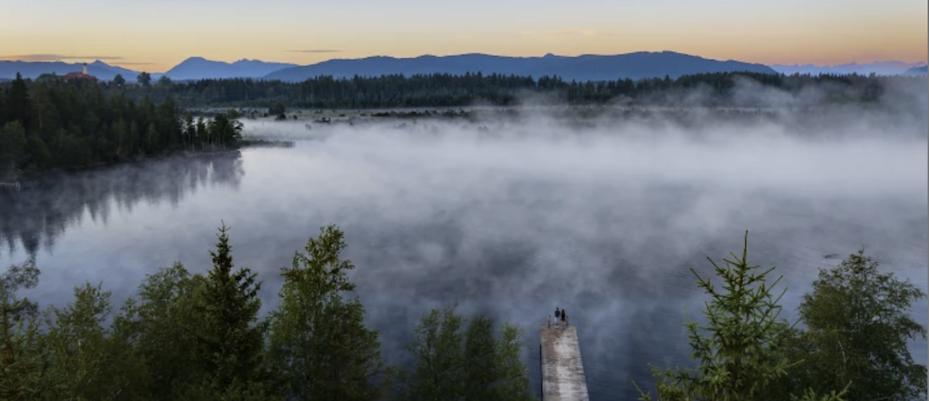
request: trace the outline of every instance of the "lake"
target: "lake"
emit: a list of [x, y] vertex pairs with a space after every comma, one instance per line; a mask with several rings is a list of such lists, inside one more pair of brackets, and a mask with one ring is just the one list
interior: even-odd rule
[[[539, 327], [557, 307], [565, 308], [578, 331], [591, 400], [637, 399], [632, 380], [651, 386], [649, 363], [662, 368], [690, 363], [684, 321], [698, 317], [704, 298], [688, 268], [710, 274], [708, 256], [717, 261], [741, 249], [745, 230], [749, 231], [748, 260], [783, 275], [785, 318], [794, 319], [800, 296], [809, 290], [819, 267], [831, 267], [862, 247], [888, 270], [927, 289], [929, 218], [927, 211], [927, 140], [910, 126], [898, 125], [874, 135], [874, 127], [817, 138], [792, 135], [789, 129], [771, 123], [748, 130], [710, 123], [693, 134], [677, 128], [602, 123], [593, 128], [569, 129], [550, 119], [511, 122], [378, 124], [305, 127], [305, 122], [246, 121], [246, 136], [294, 140], [291, 148], [251, 148], [219, 154], [170, 158], [45, 177], [23, 183], [21, 192], [0, 191], [0, 264], [18, 263], [34, 253], [42, 273], [38, 287], [26, 294], [46, 305], [69, 302], [73, 285], [102, 281], [118, 303], [132, 294], [144, 276], [179, 260], [195, 273], [207, 271], [218, 225], [229, 225], [235, 263], [259, 272], [265, 311], [275, 306], [280, 270], [324, 224], [335, 223], [346, 232], [346, 256], [357, 266], [350, 276], [367, 311], [368, 324], [379, 330], [387, 363], [404, 362], [403, 346], [420, 316], [432, 308], [458, 302], [461, 312], [481, 312], [513, 322], [525, 330], [525, 356], [534, 389], [539, 390]], [[927, 361], [926, 340], [911, 343], [915, 361]], [[913, 308], [913, 316], [925, 326], [929, 312], [925, 299]]]

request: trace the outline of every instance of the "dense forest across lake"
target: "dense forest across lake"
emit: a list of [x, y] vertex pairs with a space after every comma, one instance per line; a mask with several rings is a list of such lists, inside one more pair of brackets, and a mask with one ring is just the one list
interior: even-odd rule
[[[182, 107], [215, 106], [270, 107], [280, 103], [287, 107], [314, 108], [373, 108], [466, 106], [475, 104], [512, 105], [533, 97], [559, 103], [576, 104], [599, 104], [623, 101], [645, 104], [664, 104], [670, 99], [699, 92], [703, 105], [752, 107], [738, 92], [749, 82], [765, 88], [777, 89], [794, 95], [811, 95], [811, 91], [816, 91], [815, 102], [877, 102], [887, 88], [896, 85], [925, 84], [926, 77], [909, 76], [843, 75], [783, 75], [752, 73], [713, 73], [636, 80], [628, 79], [594, 82], [565, 81], [558, 77], [509, 76], [496, 74], [485, 75], [478, 73], [458, 76], [445, 74], [401, 76], [391, 75], [337, 79], [330, 76], [321, 76], [297, 83], [272, 80], [236, 79], [211, 79], [195, 81], [173, 82], [165, 76], [154, 82], [148, 74], [141, 74], [138, 83], [125, 81], [120, 77], [113, 81], [100, 84], [107, 95], [121, 94], [136, 100], [148, 97], [157, 103], [170, 97]], [[54, 80], [52, 75], [36, 79], [40, 81]]]
[[70, 81], [47, 79], [32, 82], [18, 78], [9, 84], [0, 86], [0, 180], [14, 178], [21, 172], [37, 172], [55, 168], [74, 168], [132, 160], [183, 150], [214, 150], [235, 147], [241, 138], [241, 125], [232, 114], [218, 114], [207, 120], [184, 114], [171, 96], [164, 96], [156, 102], [145, 96], [129, 96], [111, 85], [82, 80]]
[[[153, 83], [150, 74], [141, 74], [137, 83], [130, 83], [119, 77], [109, 82], [80, 79], [67, 80], [48, 74], [33, 80], [18, 79], [0, 84], [0, 179], [8, 179], [22, 172], [38, 172], [53, 168], [73, 168], [138, 159], [184, 150], [200, 151], [235, 147], [241, 139], [241, 127], [234, 114], [221, 113], [197, 119], [182, 110], [209, 107], [267, 107], [269, 115], [284, 117], [285, 108], [350, 108], [455, 107], [482, 104], [505, 106], [536, 102], [575, 105], [659, 105], [724, 107], [813, 106], [826, 104], [917, 105], [916, 92], [896, 89], [925, 87], [927, 77], [859, 75], [783, 75], [748, 73], [715, 73], [637, 80], [625, 79], [603, 82], [568, 82], [556, 77], [541, 77], [468, 74], [457, 76], [445, 74], [339, 79], [321, 76], [298, 83], [244, 79], [205, 80], [190, 82], [173, 82], [165, 76]], [[891, 92], [897, 101], [884, 102]], [[790, 104], [784, 104], [784, 94], [788, 94]], [[898, 99], [901, 94], [914, 99]]]

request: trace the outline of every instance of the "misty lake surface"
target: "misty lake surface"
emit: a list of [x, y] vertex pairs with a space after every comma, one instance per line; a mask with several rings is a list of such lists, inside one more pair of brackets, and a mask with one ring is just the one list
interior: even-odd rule
[[[478, 141], [467, 128], [450, 128], [413, 135], [390, 127], [317, 129], [301, 135], [302, 124], [247, 123], [247, 135], [280, 134], [296, 140], [292, 148], [252, 148], [217, 155], [180, 157], [48, 177], [26, 182], [20, 192], [0, 191], [0, 264], [19, 263], [33, 252], [42, 271], [39, 286], [27, 294], [46, 305], [70, 302], [74, 284], [103, 281], [117, 305], [133, 293], [144, 276], [179, 260], [194, 272], [206, 272], [220, 222], [230, 225], [235, 264], [260, 273], [264, 311], [274, 308], [281, 280], [277, 273], [322, 225], [336, 223], [346, 232], [346, 256], [357, 266], [351, 275], [368, 315], [368, 324], [379, 330], [387, 363], [405, 362], [403, 347], [419, 318], [431, 308], [457, 303], [463, 313], [480, 312], [513, 322], [525, 330], [525, 355], [534, 390], [539, 391], [539, 327], [557, 306], [565, 309], [578, 332], [591, 400], [637, 399], [632, 380], [651, 389], [649, 363], [660, 368], [690, 364], [684, 321], [698, 317], [705, 297], [688, 268], [706, 275], [712, 271], [707, 256], [716, 261], [742, 249], [744, 230], [749, 230], [748, 260], [783, 275], [785, 317], [794, 320], [800, 296], [809, 290], [819, 267], [831, 267], [862, 247], [888, 270], [926, 290], [929, 246], [925, 136], [896, 141], [861, 138], [827, 143], [760, 134], [741, 141], [692, 143], [671, 135], [664, 139], [623, 139], [594, 133], [577, 140], [555, 135], [502, 135]], [[916, 362], [928, 359], [925, 339], [911, 343]], [[923, 325], [927, 324], [927, 301], [920, 300], [912, 314]]]

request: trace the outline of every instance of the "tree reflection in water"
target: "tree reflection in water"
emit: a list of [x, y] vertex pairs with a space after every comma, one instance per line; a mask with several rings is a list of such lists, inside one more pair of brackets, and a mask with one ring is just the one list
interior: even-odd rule
[[92, 221], [106, 224], [114, 206], [120, 210], [129, 211], [142, 200], [154, 205], [168, 200], [174, 208], [188, 195], [207, 185], [215, 185], [238, 188], [244, 173], [239, 150], [217, 153], [192, 155], [106, 167], [77, 172], [50, 174], [22, 183], [20, 191], [0, 189], [0, 240], [6, 244], [1, 250], [12, 254], [20, 244], [29, 256], [35, 256], [42, 246], [46, 252], [52, 252], [56, 240], [64, 231], [85, 218], [85, 210]]

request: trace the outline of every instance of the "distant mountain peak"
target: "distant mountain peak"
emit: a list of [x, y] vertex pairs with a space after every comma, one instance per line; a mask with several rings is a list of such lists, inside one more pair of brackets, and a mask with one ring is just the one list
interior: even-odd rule
[[178, 80], [218, 79], [241, 78], [259, 78], [277, 70], [297, 66], [294, 64], [267, 62], [256, 59], [252, 60], [244, 58], [231, 63], [220, 61], [209, 60], [198, 56], [186, 59], [163, 74], [173, 79]]
[[641, 52], [613, 55], [557, 56], [549, 52], [543, 56], [519, 57], [474, 53], [443, 56], [424, 55], [406, 58], [398, 57], [374, 56], [355, 59], [333, 59], [310, 65], [283, 69], [269, 74], [262, 78], [275, 80], [300, 81], [319, 76], [332, 76], [336, 78], [350, 78], [357, 75], [367, 77], [389, 75], [440, 74], [461, 75], [472, 73], [532, 76], [558, 76], [565, 80], [600, 81], [628, 78], [635, 79], [670, 76], [675, 78], [687, 74], [743, 71], [760, 73], [777, 74], [774, 70], [764, 65], [734, 61], [725, 62], [669, 51], [656, 52]]

